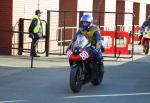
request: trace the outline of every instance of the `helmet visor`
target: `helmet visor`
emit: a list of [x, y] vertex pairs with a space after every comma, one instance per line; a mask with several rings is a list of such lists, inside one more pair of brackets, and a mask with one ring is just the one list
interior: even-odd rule
[[90, 23], [86, 21], [83, 21], [82, 24], [84, 26], [88, 26]]

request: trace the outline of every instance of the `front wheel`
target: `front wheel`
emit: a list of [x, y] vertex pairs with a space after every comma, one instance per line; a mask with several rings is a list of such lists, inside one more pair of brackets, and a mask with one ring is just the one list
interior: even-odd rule
[[71, 67], [70, 76], [70, 86], [71, 90], [75, 93], [78, 93], [80, 90], [82, 86], [82, 82], [81, 78], [82, 72], [79, 66], [78, 65], [74, 65]]
[[101, 63], [97, 64], [97, 75], [96, 79], [92, 80], [91, 83], [96, 86], [96, 85], [100, 85], [103, 79], [104, 71], [104, 65], [102, 61]]

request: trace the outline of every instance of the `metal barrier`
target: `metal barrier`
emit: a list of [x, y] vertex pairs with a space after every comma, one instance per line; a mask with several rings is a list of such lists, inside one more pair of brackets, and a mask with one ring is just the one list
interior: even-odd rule
[[[20, 46], [18, 46], [18, 48], [22, 48], [24, 49], [19, 49], [18, 51], [18, 55], [22, 55], [23, 52], [29, 52], [25, 50], [30, 49], [31, 44], [31, 40], [28, 40], [31, 38], [28, 38], [28, 35], [24, 35], [24, 32], [28, 32], [29, 25], [31, 21], [31, 19], [28, 19], [20, 18], [19, 23], [19, 32], [20, 30], [19, 37], [19, 44], [15, 44]], [[40, 54], [47, 52], [45, 51], [46, 49], [45, 50], [46, 46], [45, 40], [40, 40], [38, 44], [38, 45], [43, 44], [45, 44], [43, 49], [42, 47], [40, 51], [38, 46], [38, 53], [42, 53]], [[45, 29], [44, 32], [45, 30], [44, 36], [46, 36], [46, 28], [47, 24], [45, 20], [41, 20], [43, 25], [44, 22], [45, 26], [44, 24]], [[26, 23], [27, 22], [29, 23]], [[24, 39], [25, 38], [27, 39]]]
[[[29, 40], [28, 35], [29, 35], [28, 28], [29, 26], [26, 25], [25, 27], [25, 22], [23, 21], [30, 21], [29, 24], [31, 21], [31, 19], [27, 19], [21, 18], [20, 17], [19, 22], [17, 22], [15, 26], [18, 24], [18, 31], [16, 31], [15, 32], [14, 27], [12, 31], [8, 30], [0, 30], [0, 32], [8, 32], [12, 33], [13, 40], [12, 41], [12, 48], [10, 49], [19, 51], [17, 53], [18, 55], [22, 55], [23, 52], [27, 52], [29, 53], [33, 51], [32, 47], [31, 49], [32, 45], [31, 47], [32, 43], [31, 45], [32, 41], [30, 40], [29, 42], [25, 42], [25, 38], [26, 36]], [[45, 39], [47, 35], [46, 34], [47, 28], [47, 24], [45, 20], [42, 20], [43, 23], [45, 23], [45, 35], [44, 33]], [[31, 56], [31, 69], [33, 66], [33, 56]], [[45, 51], [47, 49], [44, 49], [44, 51], [40, 52], [42, 51], [38, 51], [38, 53], [43, 53], [47, 52]], [[26, 48], [24, 48], [25, 43], [26, 44], [31, 46], [30, 48], [29, 46]], [[46, 48], [46, 44], [45, 41], [41, 41], [45, 43], [44, 48]], [[3, 48], [1, 46], [0, 50], [1, 49], [5, 49], [5, 45]]]
[[[98, 16], [96, 16], [99, 22], [96, 23], [96, 24], [100, 29], [103, 37], [104, 36], [111, 36], [112, 39], [108, 39], [113, 47], [114, 48], [110, 47], [111, 55], [106, 55], [104, 54], [105, 57], [116, 58], [133, 58], [134, 50], [134, 33], [135, 29], [134, 22], [134, 17], [133, 13], [126, 13], [106, 12], [95, 12], [87, 11], [85, 12], [91, 13]], [[44, 23], [45, 23], [45, 40], [41, 41], [41, 47], [43, 47], [45, 48], [37, 51], [40, 53], [46, 53], [46, 57], [47, 56], [50, 54], [64, 55], [65, 53], [65, 51], [73, 36], [77, 31], [79, 26], [80, 26], [80, 21], [79, 23], [80, 18], [83, 14], [84, 11], [49, 11], [48, 9], [47, 14], [47, 22], [44, 20], [41, 21]], [[0, 32], [8, 32], [17, 33], [16, 39], [17, 37], [17, 42], [14, 42], [12, 48], [14, 50], [18, 50], [18, 55], [22, 55], [22, 53], [27, 52], [32, 52], [31, 48], [28, 46], [31, 45], [31, 41], [26, 42], [24, 36], [28, 37], [28, 29], [31, 19], [27, 19], [21, 18], [20, 19], [18, 23], [19, 24], [18, 31], [12, 30], [14, 31], [0, 30]], [[127, 14], [132, 16], [132, 25], [128, 26], [122, 25], [118, 25], [117, 20], [117, 15], [121, 15], [123, 14]], [[111, 25], [107, 26], [99, 25], [101, 24], [100, 15], [103, 14], [101, 15], [108, 14], [115, 16], [115, 23], [112, 27]], [[125, 42], [125, 47], [122, 48], [118, 47], [118, 43], [122, 44], [120, 43], [123, 41], [124, 44]], [[31, 69], [33, 66], [33, 57], [31, 57]], [[129, 54], [128, 52], [128, 45], [131, 45], [130, 52]], [[130, 42], [128, 33], [130, 30], [131, 35]], [[130, 55], [126, 57], [120, 55], [125, 55], [123, 54]], [[105, 35], [104, 31], [105, 32], [110, 33]], [[107, 48], [105, 53], [107, 54], [108, 50]], [[28, 26], [26, 25], [26, 21], [28, 22]], [[127, 30], [127, 32], [124, 32], [124, 30]], [[111, 34], [110, 32], [113, 30], [113, 31]], [[123, 40], [121, 41], [119, 39]], [[26, 44], [27, 48], [25, 46]], [[125, 37], [125, 41], [124, 39]], [[43, 45], [44, 43], [44, 47]]]
[[[28, 32], [16, 31], [3, 30], [0, 30], [0, 32], [7, 32], [21, 34], [19, 33], [30, 34]], [[18, 51], [22, 50], [20, 51], [24, 50], [27, 50], [32, 52], [32, 51], [31, 47], [30, 49], [18, 48], [13, 47], [10, 49], [17, 49]], [[31, 56], [31, 68], [33, 68], [33, 56]], [[0, 49], [5, 49], [5, 47], [2, 48], [2, 46]]]
[[[132, 13], [126, 13], [108, 12], [100, 12], [82, 11], [60, 11], [48, 10], [47, 13], [47, 21], [48, 29], [47, 34], [49, 39], [48, 43], [49, 42], [47, 50], [48, 53], [47, 56], [50, 54], [64, 55], [67, 47], [71, 40], [73, 35], [75, 34], [77, 30], [80, 25], [80, 18], [83, 14], [83, 12], [85, 12], [90, 13], [94, 15], [94, 19], [97, 19], [96, 25], [100, 28], [101, 31], [113, 31], [114, 46], [113, 51], [111, 56], [103, 55], [107, 57], [123, 58], [127, 58], [125, 57], [120, 55], [124, 55], [125, 54], [121, 52], [122, 51], [118, 46], [118, 37], [125, 38], [126, 38], [126, 41], [124, 40], [123, 42], [128, 42], [125, 44], [129, 44], [131, 46], [128, 55], [126, 51], [126, 54], [128, 59], [129, 58], [133, 58], [134, 44], [134, 14]], [[109, 16], [110, 15], [114, 17], [115, 17], [115, 21], [114, 25], [109, 25], [105, 26], [101, 25], [101, 20], [100, 15], [104, 15], [104, 14]], [[127, 26], [128, 25], [118, 25], [118, 15], [130, 15], [132, 19], [132, 24]], [[126, 32], [128, 32], [128, 33], [125, 34], [128, 35], [128, 36], [122, 36], [122, 34], [118, 33], [119, 31]], [[130, 43], [128, 40], [129, 40], [129, 32], [133, 35], [131, 35]], [[118, 52], [118, 48], [120, 51], [120, 52]], [[128, 49], [127, 45], [126, 46], [127, 48], [125, 49]]]
[[[116, 32], [114, 31], [101, 31], [101, 35], [103, 38], [108, 37], [112, 40], [109, 41], [109, 40], [104, 40], [105, 44], [105, 50], [104, 54], [119, 54], [119, 56], [122, 54], [128, 55], [129, 53], [129, 49], [128, 49], [130, 42], [130, 38], [128, 32], [126, 32], [118, 31], [117, 34], [117, 39], [118, 43], [116, 43], [118, 45], [115, 45], [115, 34]], [[107, 41], [107, 43], [105, 42]]]

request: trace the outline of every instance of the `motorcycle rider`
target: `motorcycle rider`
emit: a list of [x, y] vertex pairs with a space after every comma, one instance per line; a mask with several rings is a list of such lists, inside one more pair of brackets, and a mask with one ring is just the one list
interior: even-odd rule
[[[94, 58], [95, 62], [99, 63], [99, 60], [100, 62], [103, 58], [102, 54], [102, 50], [104, 49], [102, 46], [100, 32], [99, 28], [97, 26], [93, 25], [93, 18], [90, 14], [86, 14], [82, 16], [80, 20], [80, 23], [81, 25], [78, 31], [74, 36], [72, 41], [68, 47], [67, 51], [69, 49], [76, 39], [77, 37], [77, 35], [84, 35], [92, 45], [94, 48], [94, 49], [90, 51]], [[91, 79], [95, 79], [96, 75], [95, 77], [96, 72], [96, 68], [92, 70], [92, 74], [91, 72], [93, 78]]]
[[139, 39], [139, 43], [138, 44], [143, 46], [144, 48], [145, 39], [144, 38], [142, 39], [143, 36], [145, 32], [145, 28], [147, 27], [150, 28], [150, 15], [148, 15], [148, 17], [146, 21], [144, 21], [141, 27], [140, 32]]

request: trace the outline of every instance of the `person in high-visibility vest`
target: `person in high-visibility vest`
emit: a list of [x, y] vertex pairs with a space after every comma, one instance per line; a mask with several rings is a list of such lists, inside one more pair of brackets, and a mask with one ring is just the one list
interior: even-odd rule
[[40, 18], [42, 12], [40, 10], [36, 10], [35, 13], [35, 14], [32, 19], [32, 21], [29, 28], [29, 33], [30, 33], [29, 37], [32, 38], [31, 52], [31, 56], [37, 57], [41, 57], [38, 55], [37, 56], [36, 49], [36, 48], [38, 44], [39, 39], [42, 38], [43, 34], [42, 24]]

